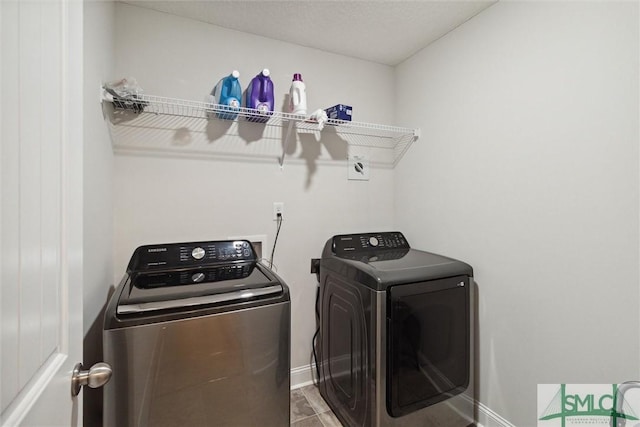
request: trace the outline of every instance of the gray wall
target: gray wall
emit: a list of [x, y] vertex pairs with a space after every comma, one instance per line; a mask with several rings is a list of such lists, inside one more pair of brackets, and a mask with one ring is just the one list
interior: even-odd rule
[[[308, 274], [309, 258], [317, 256], [326, 238], [336, 233], [396, 228], [405, 232], [413, 246], [460, 258], [474, 265], [480, 291], [480, 401], [519, 426], [534, 426], [537, 383], [616, 382], [638, 378], [640, 320], [635, 312], [639, 300], [638, 235], [638, 3], [498, 3], [394, 69], [232, 31], [121, 4], [87, 2], [85, 6], [85, 243], [85, 331], [90, 337], [111, 284], [118, 280], [135, 245], [153, 242], [265, 234], [272, 244], [276, 226], [270, 218], [272, 201], [285, 201], [285, 221], [276, 255], [277, 270], [293, 288], [293, 367], [307, 364], [313, 326], [314, 277]], [[341, 102], [353, 103], [355, 120], [422, 127], [422, 135], [395, 170], [373, 170], [370, 183], [347, 182], [343, 163], [332, 160], [326, 146], [307, 139], [298, 143], [300, 160], [287, 163], [283, 172], [273, 163], [114, 156], [97, 102], [97, 87], [102, 81], [134, 75], [149, 94], [201, 100], [220, 77], [234, 68], [242, 70], [244, 82], [266, 65], [273, 70], [279, 107], [293, 72], [302, 72], [308, 85], [310, 109]], [[239, 195], [220, 190], [219, 180], [233, 175]], [[333, 67], [337, 61], [347, 71], [360, 77], [347, 79]], [[85, 340], [85, 360], [97, 341]], [[184, 187], [176, 177], [202, 185]]]
[[398, 125], [421, 126], [423, 135], [395, 171], [396, 223], [413, 245], [462, 259], [474, 265], [480, 294], [480, 401], [518, 426], [536, 426], [536, 388], [538, 383], [615, 383], [639, 377], [639, 278], [638, 75], [638, 4], [605, 2], [503, 2], [496, 4], [397, 67]]
[[[113, 151], [109, 134], [101, 111], [98, 94], [102, 83], [113, 79], [114, 55], [114, 27], [115, 3], [111, 1], [89, 1], [84, 3], [83, 52], [84, 131], [83, 210], [84, 265], [83, 282], [84, 365], [89, 366], [102, 360], [102, 311], [113, 283], [113, 199], [112, 195]], [[86, 386], [83, 390], [84, 400], [84, 426], [101, 425], [102, 399], [102, 389], [91, 389]]]
[[[255, 161], [248, 157], [237, 160], [209, 159], [204, 155], [172, 156], [144, 156], [116, 155], [114, 163], [114, 249], [115, 277], [119, 278], [135, 248], [142, 244], [220, 239], [236, 236], [266, 235], [268, 253], [274, 240], [277, 225], [272, 216], [272, 202], [285, 202], [284, 219], [274, 259], [278, 272], [291, 288], [292, 308], [292, 368], [309, 365], [311, 341], [315, 328], [314, 306], [316, 278], [309, 273], [311, 257], [318, 257], [326, 240], [334, 234], [375, 229], [388, 229], [393, 227], [393, 169], [372, 169], [370, 181], [347, 181], [346, 144], [342, 140], [318, 141], [313, 134], [301, 134], [281, 170], [275, 158]], [[301, 72], [307, 87], [309, 112], [340, 103], [353, 105], [355, 121], [393, 123], [393, 102], [380, 103], [380, 99], [393, 100], [393, 68], [222, 28], [196, 21], [119, 3], [116, 8], [116, 75], [135, 77], [147, 94], [203, 101], [219, 79], [238, 68], [243, 89], [265, 67], [270, 69], [275, 88], [276, 110], [281, 111], [294, 72]], [[281, 146], [282, 138], [271, 129], [264, 130], [267, 139], [255, 134], [256, 127], [241, 120], [237, 130], [225, 136], [218, 130], [224, 123], [194, 119], [160, 118], [153, 127], [134, 127], [121, 133], [122, 139], [133, 144], [143, 141], [153, 147], [175, 147], [175, 129], [181, 128], [188, 137], [184, 145], [184, 152], [195, 146], [212, 153], [229, 147], [259, 151], [272, 145]]]

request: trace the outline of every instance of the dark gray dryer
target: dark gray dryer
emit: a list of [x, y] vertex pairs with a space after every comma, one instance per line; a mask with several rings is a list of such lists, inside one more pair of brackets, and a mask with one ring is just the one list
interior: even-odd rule
[[464, 427], [475, 425], [474, 342], [474, 295], [473, 268], [464, 262], [411, 248], [401, 232], [383, 232], [333, 236], [325, 245], [319, 265], [320, 280], [319, 299], [319, 333], [317, 343], [321, 394], [345, 426], [431, 426]]

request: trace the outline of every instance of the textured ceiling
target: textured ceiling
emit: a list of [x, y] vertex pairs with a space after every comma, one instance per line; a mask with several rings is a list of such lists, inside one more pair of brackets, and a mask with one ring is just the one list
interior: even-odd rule
[[128, 0], [123, 2], [197, 20], [232, 29], [348, 56], [389, 65], [396, 65], [493, 4], [496, 1], [338, 1], [320, 0], [312, 1], [247, 1], [243, 0], [209, 1], [178, 0], [173, 1]]

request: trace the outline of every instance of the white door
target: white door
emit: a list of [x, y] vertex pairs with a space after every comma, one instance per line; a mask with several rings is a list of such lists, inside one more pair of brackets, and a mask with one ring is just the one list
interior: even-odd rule
[[71, 396], [71, 373], [75, 363], [82, 360], [82, 30], [82, 0], [0, 0], [0, 160], [1, 209], [0, 214], [0, 325], [1, 409], [0, 426], [68, 426], [82, 424], [81, 400]]

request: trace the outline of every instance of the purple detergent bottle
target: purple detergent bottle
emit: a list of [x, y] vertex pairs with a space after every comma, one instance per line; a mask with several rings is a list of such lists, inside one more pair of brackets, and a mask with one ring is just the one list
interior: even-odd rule
[[246, 108], [257, 110], [257, 112], [251, 112], [247, 118], [247, 120], [255, 122], [267, 122], [272, 114], [275, 102], [273, 81], [269, 78], [270, 73], [268, 69], [263, 69], [261, 73], [254, 77], [251, 81], [247, 89], [245, 99], [245, 104]]

